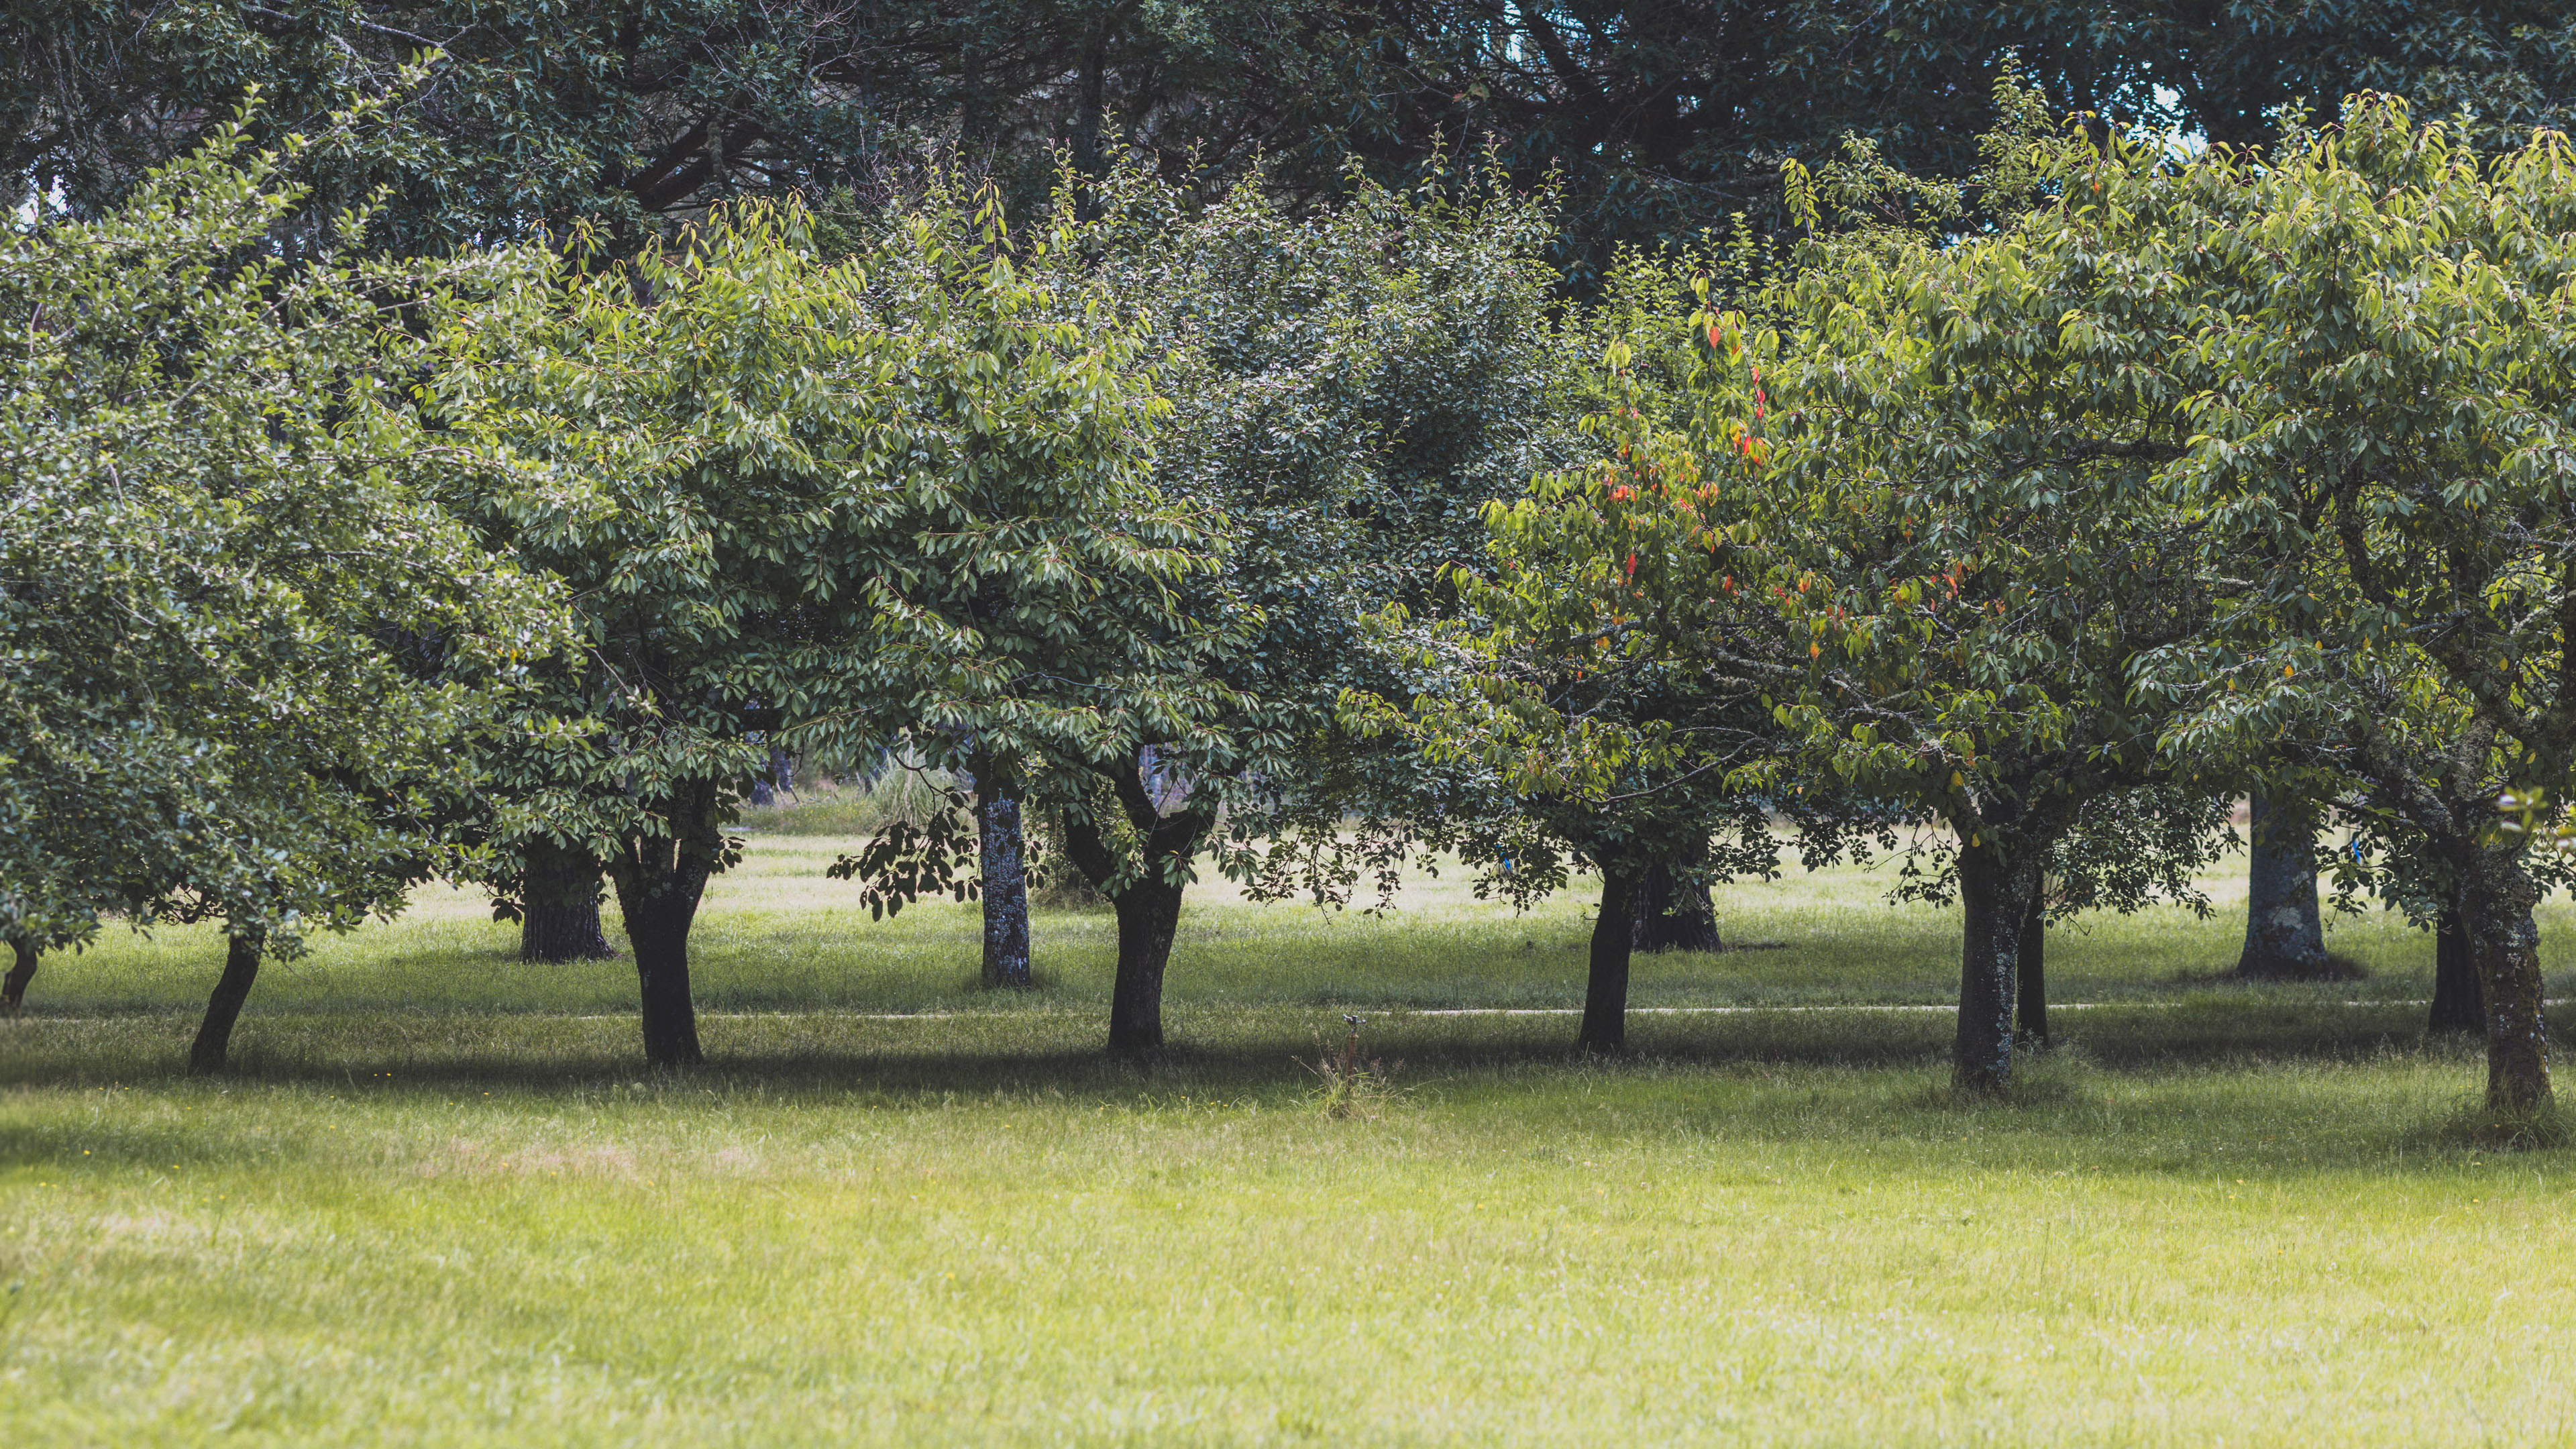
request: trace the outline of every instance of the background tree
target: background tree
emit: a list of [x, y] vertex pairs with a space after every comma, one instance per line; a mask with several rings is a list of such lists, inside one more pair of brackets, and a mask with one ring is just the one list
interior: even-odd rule
[[[2350, 844], [2330, 856], [2338, 906], [2355, 910], [2365, 892], [2435, 934], [2437, 967], [2426, 1028], [2433, 1033], [2484, 1031], [2482, 992], [2466, 927], [2461, 862], [2476, 858], [2496, 831], [2498, 800], [2513, 787], [2513, 759], [2418, 652], [2397, 648], [2376, 650], [2310, 686], [2309, 708], [2329, 711], [2330, 726], [2319, 740], [2314, 758], [2340, 782], [2331, 799], [2337, 816], [2351, 825]], [[2537, 883], [2546, 888], [2567, 884], [2567, 859], [2545, 851], [2528, 862]]]
[[2257, 793], [2250, 798], [2248, 837], [2249, 868], [2246, 940], [2234, 973], [2250, 979], [2318, 979], [2332, 970], [2323, 939], [2316, 856], [2317, 821], [2310, 802], [2293, 796]]
[[2048, 926], [2098, 909], [2130, 914], [2154, 904], [2181, 904], [2206, 917], [2211, 907], [2194, 878], [2233, 845], [2232, 796], [2187, 779], [2098, 796], [2083, 802], [2071, 830], [2051, 849], [2025, 916], [2016, 965], [2015, 1031], [2033, 1044], [2045, 1046], [2050, 1038], [2045, 962]]
[[635, 243], [718, 199], [791, 187], [817, 189], [910, 170], [926, 148], [990, 170], [1022, 207], [1047, 193], [1059, 148], [1094, 178], [1124, 149], [1146, 152], [1169, 181], [1220, 190], [1255, 174], [1299, 206], [1347, 194], [1350, 157], [1380, 184], [1401, 185], [1444, 150], [1522, 190], [1561, 176], [1566, 206], [1551, 255], [1588, 294], [1625, 244], [1660, 249], [1745, 214], [1758, 232], [1785, 235], [1798, 225], [1772, 183], [1784, 159], [1819, 164], [1855, 135], [1916, 174], [1960, 180], [1976, 171], [1992, 86], [2009, 63], [2037, 82], [2054, 112], [2098, 113], [2097, 134], [2144, 122], [2239, 145], [2277, 141], [2282, 108], [2367, 89], [2409, 96], [2429, 114], [2471, 111], [2480, 144], [2506, 147], [2537, 125], [2566, 125], [2576, 88], [2576, 43], [2550, 0], [2004, 6], [1956, 0], [1739, 6], [1704, 0], [1528, 5], [1481, 0], [1195, 0], [898, 0], [864, 6], [736, 0], [632, 0], [574, 11], [432, 0], [268, 0], [131, 11], [97, 0], [19, 0], [0, 9], [0, 97], [10, 174], [84, 209], [106, 205], [149, 166], [184, 151], [256, 81], [272, 91], [280, 131], [306, 126], [433, 46], [449, 57], [416, 107], [342, 161], [321, 208], [390, 186], [389, 244], [435, 251], [594, 218]]
[[1615, 0], [1542, 6], [1457, 0], [1153, 7], [1112, 0], [992, 0], [992, 4], [888, 6], [880, 34], [902, 34], [928, 65], [914, 115], [954, 117], [963, 146], [1041, 184], [1050, 147], [1068, 144], [1088, 171], [1096, 136], [1149, 150], [1173, 180], [1247, 175], [1260, 155], [1285, 195], [1307, 203], [1342, 192], [1348, 157], [1383, 184], [1397, 184], [1442, 151], [1497, 169], [1504, 184], [1527, 189], [1562, 178], [1563, 224], [1551, 255], [1584, 294], [1605, 277], [1621, 246], [1678, 246], [1742, 213], [1763, 234], [1790, 234], [1799, 224], [1773, 184], [1784, 159], [1819, 165], [1855, 135], [1910, 172], [1961, 181], [1982, 167], [1976, 140], [1999, 119], [1989, 100], [2009, 65], [2035, 83], [2053, 114], [2094, 113], [2097, 137], [2134, 124], [2171, 125], [2229, 144], [2271, 144], [2285, 105], [2326, 106], [2360, 88], [2411, 95], [2430, 112], [2474, 109], [2485, 144], [2509, 144], [2537, 124], [2565, 124], [2576, 89], [2576, 49], [2559, 8], [2542, 0], [2466, 3], [1995, 5], [1956, 0], [1742, 6], [1707, 0]]
[[398, 911], [409, 886], [458, 857], [434, 826], [443, 802], [469, 789], [456, 749], [556, 629], [544, 590], [482, 552], [433, 497], [482, 471], [474, 454], [424, 432], [389, 377], [421, 365], [420, 349], [390, 322], [438, 276], [320, 256], [290, 267], [269, 241], [308, 198], [280, 177], [285, 154], [256, 151], [227, 127], [195, 155], [156, 172], [95, 222], [41, 221], [0, 243], [0, 312], [20, 342], [0, 364], [0, 451], [10, 484], [0, 522], [0, 702], [10, 742], [0, 765], [0, 925], [28, 972], [35, 952], [88, 940], [101, 918], [223, 921], [230, 954], [190, 1057], [195, 1071], [221, 1069], [233, 1024], [264, 957], [297, 955], [313, 935]]
[[[99, 0], [20, 0], [0, 9], [0, 97], [8, 173], [85, 215], [111, 205], [149, 169], [195, 147], [257, 85], [267, 101], [254, 137], [309, 131], [356, 95], [403, 94], [375, 126], [334, 137], [331, 160], [299, 217], [307, 226], [354, 200], [384, 193], [384, 218], [370, 244], [427, 253], [510, 240], [588, 220], [632, 246], [719, 199], [840, 183], [874, 168], [889, 116], [876, 106], [888, 81], [917, 70], [922, 58], [860, 8], [814, 3], [754, 4], [744, 0], [632, 0], [575, 8], [398, 0], [206, 4], [137, 12]], [[416, 88], [404, 69], [433, 49], [441, 57]]]

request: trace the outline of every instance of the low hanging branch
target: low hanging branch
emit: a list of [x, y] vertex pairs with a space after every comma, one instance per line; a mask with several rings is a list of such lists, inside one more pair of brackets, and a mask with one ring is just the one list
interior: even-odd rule
[[899, 819], [855, 853], [841, 855], [825, 872], [832, 879], [859, 881], [873, 920], [897, 915], [905, 904], [926, 896], [947, 895], [959, 903], [978, 898], [981, 878], [974, 873], [979, 859], [979, 838], [965, 797], [954, 789], [942, 790], [943, 804], [920, 823]]

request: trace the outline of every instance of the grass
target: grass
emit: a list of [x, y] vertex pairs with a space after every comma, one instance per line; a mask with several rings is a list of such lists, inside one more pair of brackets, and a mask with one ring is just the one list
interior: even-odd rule
[[[1454, 1007], [1567, 1008], [1580, 998], [1582, 912], [1569, 901], [1523, 919], [1474, 903], [1455, 879], [1420, 886], [1383, 922], [1201, 896], [1174, 958], [1171, 1062], [1140, 1072], [1098, 1058], [1108, 959], [1105, 915], [1041, 917], [1043, 991], [1028, 999], [975, 991], [972, 914], [942, 905], [874, 924], [817, 871], [846, 841], [765, 834], [702, 917], [699, 972], [711, 1069], [663, 1079], [638, 1070], [629, 967], [523, 968], [472, 900], [448, 894], [262, 980], [236, 1040], [245, 1070], [218, 1084], [174, 1074], [218, 957], [196, 932], [113, 938], [38, 975], [26, 1019], [0, 1026], [0, 1414], [8, 1444], [1209, 1443], [2510, 1444], [2576, 1441], [2561, 1324], [2576, 1316], [2565, 1153], [2475, 1151], [2457, 1129], [2483, 1076], [2474, 1052], [2419, 1037], [2430, 944], [2372, 917], [2338, 923], [2331, 943], [2373, 974], [2332, 988], [2214, 986], [2242, 922], [2171, 911], [2059, 934], [2051, 954], [2069, 1047], [2035, 1064], [2011, 1104], [1958, 1105], [1945, 1092], [1946, 1013], [1769, 1009], [1939, 1003], [1956, 972], [1951, 918], [1880, 903], [1885, 875], [1849, 870], [1722, 892], [1723, 926], [1770, 948], [1655, 960], [1640, 973], [1640, 1004], [1763, 1009], [1638, 1017], [1635, 1059], [1604, 1067], [1572, 1056], [1565, 1015], [1435, 1015]], [[1369, 1113], [1327, 1116], [1310, 1062], [1365, 1010], [1364, 1055], [1407, 1064]], [[2573, 922], [2554, 906], [2543, 926], [2556, 960]]]

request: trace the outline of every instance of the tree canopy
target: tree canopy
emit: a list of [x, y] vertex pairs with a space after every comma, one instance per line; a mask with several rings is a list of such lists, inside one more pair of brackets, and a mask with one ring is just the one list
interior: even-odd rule
[[[310, 935], [398, 909], [408, 886], [459, 859], [438, 821], [467, 786], [455, 758], [559, 635], [549, 589], [475, 541], [438, 503], [482, 461], [421, 427], [397, 381], [423, 357], [397, 316], [440, 283], [434, 272], [333, 262], [288, 268], [264, 244], [304, 197], [230, 129], [92, 222], [47, 226], [0, 243], [0, 309], [19, 345], [0, 364], [0, 463], [11, 483], [0, 531], [0, 697], [9, 739], [0, 784], [0, 933], [40, 950], [86, 941], [102, 918], [223, 920], [246, 980], [262, 953], [295, 955]], [[221, 1062], [221, 1034], [200, 1043], [200, 1065]]]

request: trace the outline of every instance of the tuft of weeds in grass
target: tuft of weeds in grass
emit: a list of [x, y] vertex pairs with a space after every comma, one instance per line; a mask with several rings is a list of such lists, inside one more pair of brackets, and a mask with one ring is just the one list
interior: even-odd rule
[[1318, 1059], [1312, 1064], [1302, 1063], [1319, 1079], [1314, 1101], [1324, 1116], [1333, 1120], [1373, 1120], [1381, 1116], [1400, 1091], [1393, 1082], [1405, 1065], [1400, 1059], [1390, 1065], [1381, 1059], [1360, 1060], [1360, 1030], [1366, 1018], [1349, 1013], [1343, 1018], [1350, 1032], [1339, 1053], [1329, 1050], [1318, 1036]]
[[2436, 1126], [2431, 1134], [2433, 1144], [2499, 1152], [2520, 1152], [2556, 1149], [2569, 1145], [2573, 1133], [2566, 1116], [2553, 1101], [2518, 1110], [2492, 1107], [2481, 1103], [2458, 1112]]
[[1937, 1110], [1968, 1111], [2005, 1107], [2016, 1109], [2067, 1104], [2085, 1097], [2094, 1077], [2094, 1066], [2079, 1046], [2060, 1045], [2042, 1049], [2016, 1052], [2010, 1083], [2000, 1092], [1970, 1091], [1945, 1077], [1911, 1095], [1911, 1105]]

